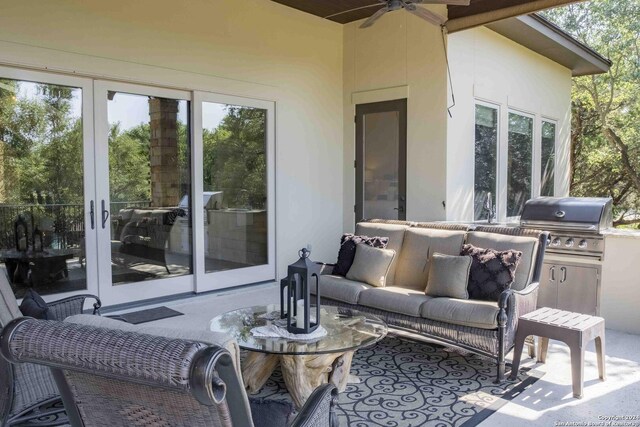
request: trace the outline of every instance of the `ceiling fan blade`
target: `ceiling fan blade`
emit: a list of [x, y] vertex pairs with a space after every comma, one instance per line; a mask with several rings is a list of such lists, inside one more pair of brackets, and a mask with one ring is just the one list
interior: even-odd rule
[[367, 28], [371, 26], [382, 16], [390, 10], [386, 7], [384, 7], [376, 12], [363, 23], [359, 28]]
[[415, 15], [435, 25], [439, 26], [443, 25], [446, 21], [446, 19], [440, 15], [423, 8], [419, 7], [414, 4], [407, 4], [405, 8], [406, 11]]
[[323, 17], [325, 19], [326, 19], [356, 11], [373, 7], [379, 7], [381, 4], [386, 2], [378, 0], [378, 3], [375, 3], [364, 6], [359, 7], [343, 11], [331, 14]]
[[419, 4], [441, 4], [461, 6], [469, 6], [470, 2], [470, 0], [411, 0], [410, 3]]

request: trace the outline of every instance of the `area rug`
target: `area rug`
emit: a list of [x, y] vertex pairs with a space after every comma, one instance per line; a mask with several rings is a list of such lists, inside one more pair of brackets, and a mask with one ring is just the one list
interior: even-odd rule
[[[339, 397], [338, 413], [341, 426], [358, 427], [382, 426], [389, 427], [444, 426], [469, 427], [477, 425], [540, 378], [527, 369], [521, 369], [518, 381], [506, 381], [501, 384], [494, 384], [496, 368], [494, 360], [467, 352], [391, 334], [374, 346], [357, 351], [353, 360], [351, 374], [360, 378], [360, 383], [351, 383]], [[276, 371], [260, 392], [253, 396], [269, 399], [286, 401], [290, 400], [280, 372]]]

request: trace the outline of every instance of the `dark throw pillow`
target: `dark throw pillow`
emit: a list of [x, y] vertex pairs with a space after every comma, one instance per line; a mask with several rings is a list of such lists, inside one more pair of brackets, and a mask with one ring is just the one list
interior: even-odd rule
[[469, 275], [468, 287], [469, 299], [497, 301], [503, 291], [509, 289], [515, 278], [515, 272], [522, 255], [522, 251], [511, 250], [499, 251], [488, 248], [479, 248], [469, 244], [464, 244], [460, 255], [467, 255], [472, 257], [472, 262]]
[[389, 239], [388, 237], [376, 237], [360, 236], [349, 233], [345, 233], [341, 238], [341, 243], [338, 255], [338, 259], [336, 264], [333, 269], [332, 274], [335, 275], [345, 276], [351, 267], [355, 258], [356, 248], [358, 244], [365, 244], [375, 248], [386, 249]]
[[23, 298], [22, 302], [19, 308], [21, 312], [24, 316], [32, 317], [37, 319], [50, 320], [49, 313], [49, 309], [47, 304], [37, 292], [32, 289], [29, 289]]

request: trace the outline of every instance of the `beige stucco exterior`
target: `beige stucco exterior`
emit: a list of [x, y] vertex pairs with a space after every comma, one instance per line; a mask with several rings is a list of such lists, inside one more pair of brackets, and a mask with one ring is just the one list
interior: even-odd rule
[[[571, 104], [571, 71], [564, 67], [486, 28], [478, 28], [449, 35], [448, 40], [452, 82], [456, 103], [447, 127], [447, 191], [447, 220], [473, 221], [475, 102], [479, 101], [489, 103], [499, 107], [499, 126], [498, 141], [499, 148], [498, 189], [507, 177], [506, 160], [508, 112], [512, 110], [534, 116], [534, 179], [540, 176], [540, 170], [535, 166], [539, 161], [540, 120], [547, 119], [557, 123], [555, 186], [555, 196], [565, 196], [569, 195]], [[506, 214], [506, 190], [498, 193], [498, 219], [503, 221]]]
[[169, 0], [103, 1], [92, 0], [20, 1], [0, 0], [0, 63], [180, 89], [199, 90], [276, 101], [276, 232], [278, 272], [282, 276], [286, 271], [286, 265], [295, 260], [298, 249], [311, 243], [315, 259], [333, 259], [343, 224], [342, 111], [342, 26], [266, 0], [201, 0], [178, 2]]

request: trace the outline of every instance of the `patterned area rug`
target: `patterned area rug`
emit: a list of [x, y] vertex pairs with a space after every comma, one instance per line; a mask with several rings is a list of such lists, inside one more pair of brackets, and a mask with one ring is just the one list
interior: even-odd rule
[[[338, 412], [342, 426], [357, 427], [383, 426], [388, 427], [445, 426], [475, 426], [540, 378], [528, 370], [522, 369], [517, 382], [506, 381], [502, 384], [494, 384], [496, 366], [494, 360], [466, 352], [392, 334], [374, 346], [357, 351], [353, 360], [351, 373], [359, 378], [361, 382], [349, 384], [345, 392], [340, 394]], [[262, 390], [254, 396], [277, 400], [290, 401], [280, 371], [276, 370]]]

